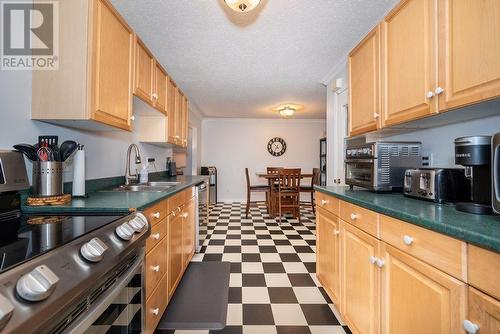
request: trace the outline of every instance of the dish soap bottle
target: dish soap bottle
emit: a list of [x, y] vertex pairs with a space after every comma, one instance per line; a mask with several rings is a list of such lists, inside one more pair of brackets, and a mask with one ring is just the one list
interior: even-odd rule
[[147, 164], [144, 164], [142, 170], [140, 172], [139, 182], [142, 184], [144, 183], [148, 183], [148, 169], [146, 165]]

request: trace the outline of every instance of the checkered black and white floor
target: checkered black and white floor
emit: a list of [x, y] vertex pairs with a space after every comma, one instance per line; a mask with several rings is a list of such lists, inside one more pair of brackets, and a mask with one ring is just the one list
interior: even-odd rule
[[231, 261], [231, 270], [227, 327], [221, 331], [175, 331], [175, 334], [211, 334], [215, 333], [234, 334], [303, 334], [346, 334], [351, 333], [336, 314], [338, 313], [315, 276], [315, 216], [310, 208], [303, 208], [301, 223], [293, 219], [283, 219], [281, 224], [267, 215], [265, 207], [261, 206], [252, 208], [250, 217], [245, 220], [245, 206], [241, 203], [221, 204], [213, 207], [210, 214], [208, 226], [203, 226], [200, 230], [202, 246], [201, 253], [195, 255], [193, 261]]

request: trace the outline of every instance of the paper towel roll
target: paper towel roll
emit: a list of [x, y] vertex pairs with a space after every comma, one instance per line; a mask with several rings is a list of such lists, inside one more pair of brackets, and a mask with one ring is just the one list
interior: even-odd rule
[[85, 187], [85, 151], [79, 148], [74, 156], [73, 161], [73, 173], [72, 196], [86, 196]]

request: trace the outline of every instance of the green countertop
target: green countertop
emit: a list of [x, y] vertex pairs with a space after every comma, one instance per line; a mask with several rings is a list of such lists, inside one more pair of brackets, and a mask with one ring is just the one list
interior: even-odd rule
[[80, 199], [76, 198], [66, 205], [58, 206], [47, 206], [33, 207], [22, 205], [22, 212], [30, 214], [60, 214], [81, 212], [84, 213], [101, 213], [105, 214], [118, 213], [127, 213], [134, 210], [142, 210], [155, 203], [171, 196], [185, 189], [198, 184], [208, 179], [208, 176], [180, 176], [172, 178], [160, 177], [155, 177], [155, 181], [169, 181], [182, 182], [178, 185], [174, 186], [163, 192], [104, 192], [97, 190], [90, 193], [87, 198]]
[[500, 253], [500, 215], [477, 215], [460, 212], [455, 209], [454, 205], [448, 204], [440, 205], [427, 201], [409, 198], [400, 193], [377, 193], [359, 189], [351, 190], [347, 187], [333, 186], [329, 187], [319, 186], [315, 186], [316, 190], [379, 213], [399, 219], [467, 242]]

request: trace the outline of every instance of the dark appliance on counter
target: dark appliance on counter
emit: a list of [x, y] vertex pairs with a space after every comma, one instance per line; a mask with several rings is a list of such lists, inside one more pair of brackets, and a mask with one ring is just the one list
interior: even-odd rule
[[[144, 330], [144, 292], [142, 284], [145, 242], [150, 233], [148, 221], [141, 213], [118, 215], [100, 215], [96, 213], [80, 213], [48, 216], [22, 214], [20, 208], [20, 192], [30, 187], [24, 182], [18, 182], [19, 170], [25, 170], [24, 159], [14, 159], [15, 152], [0, 151], [2, 176], [0, 181], [0, 222], [2, 230], [0, 237], [0, 250], [2, 257], [0, 264], [0, 332], [5, 333], [78, 333], [99, 331], [103, 323], [110, 325], [109, 331], [118, 330], [122, 333], [138, 333]], [[121, 323], [113, 321], [119, 318]]]
[[404, 177], [406, 169], [413, 168], [417, 168], [422, 166], [421, 142], [375, 142], [361, 143], [357, 140], [347, 140], [346, 145], [345, 176], [345, 182], [351, 189], [356, 186], [368, 189], [374, 191], [402, 191], [404, 184]]
[[411, 197], [428, 200], [438, 203], [453, 203], [461, 201], [467, 201], [470, 197], [470, 184], [466, 178], [464, 169], [456, 168], [420, 168], [416, 169], [406, 169], [404, 181], [404, 195]]
[[455, 164], [465, 166], [465, 173], [471, 184], [471, 200], [457, 203], [455, 208], [459, 211], [476, 214], [492, 214], [491, 187], [491, 136], [469, 136], [455, 139]]
[[496, 133], [492, 138], [492, 182], [492, 207], [496, 214], [500, 214], [500, 133]]
[[218, 184], [217, 175], [217, 168], [213, 166], [208, 166], [210, 167], [203, 166], [205, 167], [201, 167], [200, 174], [203, 175], [208, 175], [209, 177], [209, 204], [211, 205], [216, 204], [218, 199], [217, 190], [217, 182]]
[[172, 158], [167, 158], [166, 169], [166, 173], [169, 177], [173, 177], [177, 176], [177, 171], [176, 162], [172, 160], [170, 159]]

